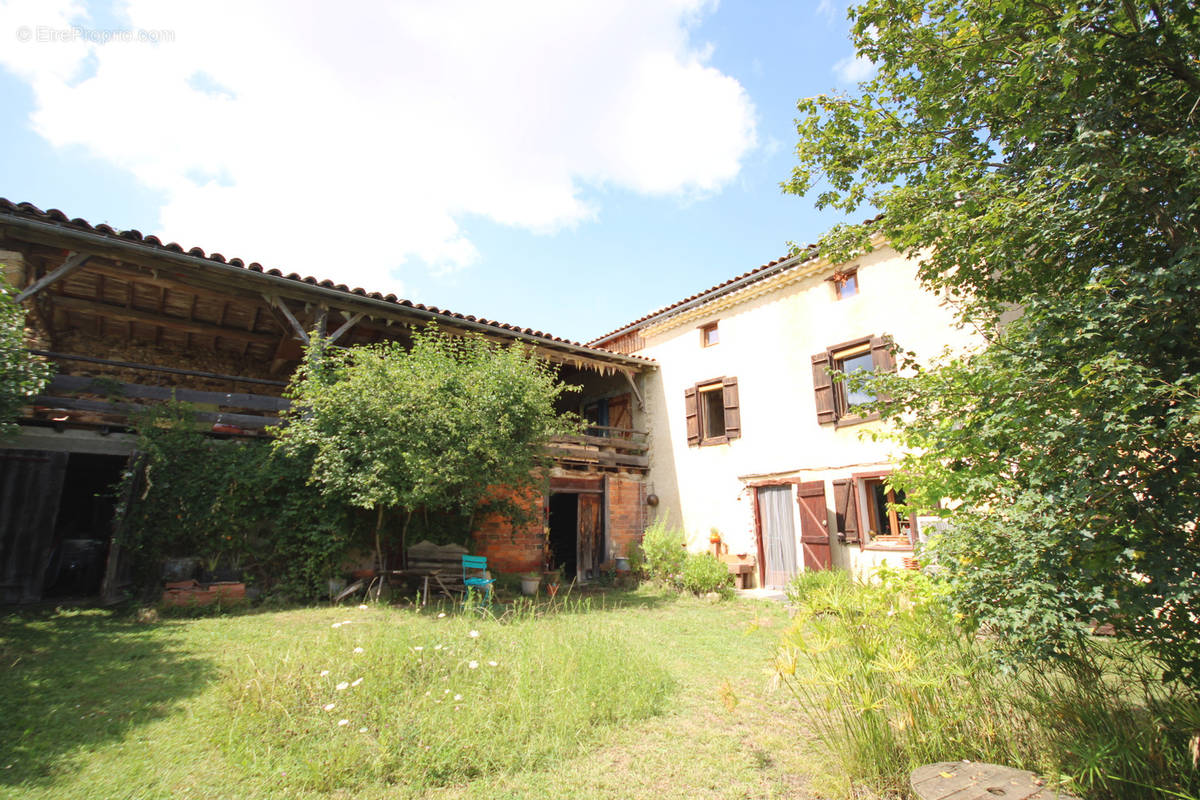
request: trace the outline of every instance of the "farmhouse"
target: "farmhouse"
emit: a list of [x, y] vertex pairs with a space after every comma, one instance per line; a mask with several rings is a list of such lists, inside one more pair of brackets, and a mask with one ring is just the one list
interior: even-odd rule
[[8, 283], [20, 288], [35, 353], [55, 363], [54, 382], [24, 410], [19, 437], [0, 443], [0, 602], [31, 602], [58, 595], [113, 591], [121, 580], [121, 557], [109, 541], [118, 498], [104, 496], [134, 452], [135, 437], [128, 431], [129, 415], [142, 404], [173, 398], [193, 404], [214, 437], [259, 437], [288, 401], [280, 396], [312, 330], [321, 330], [338, 346], [406, 339], [411, 326], [434, 323], [447, 332], [477, 333], [497, 342], [520, 342], [561, 367], [560, 378], [581, 388], [566, 401], [593, 424], [584, 435], [553, 442], [554, 465], [548, 483], [546, 525], [514, 532], [503, 519], [481, 519], [473, 533], [475, 549], [502, 573], [542, 569], [547, 560], [584, 580], [595, 576], [644, 528], [646, 456], [642, 383], [654, 364], [644, 357], [605, 351], [532, 330], [274, 269], [145, 236], [0, 199], [0, 259]]
[[883, 481], [893, 468], [890, 443], [865, 436], [880, 424], [857, 409], [868, 397], [851, 391], [831, 373], [894, 369], [892, 345], [926, 358], [949, 348], [965, 348], [977, 342], [974, 335], [957, 327], [950, 307], [918, 286], [915, 264], [878, 239], [872, 252], [849, 264], [830, 264], [812, 246], [792, 257], [774, 261], [658, 310], [589, 343], [593, 346], [654, 359], [658, 369], [646, 376], [647, 427], [650, 432], [649, 488], [664, 500], [661, 507], [684, 527], [691, 549], [702, 549], [720, 539], [718, 550], [733, 569], [748, 571], [760, 586], [781, 587], [800, 569], [843, 568], [865, 575], [881, 563], [902, 567], [934, 520], [899, 517], [888, 505], [897, 499]]
[[914, 265], [880, 241], [872, 253], [851, 264], [830, 264], [813, 249], [760, 267], [647, 315], [587, 344], [251, 263], [35, 208], [0, 200], [0, 263], [24, 306], [35, 352], [56, 364], [57, 376], [24, 410], [18, 438], [0, 442], [0, 602], [27, 602], [79, 592], [113, 593], [122, 581], [122, 557], [111, 536], [118, 499], [103, 494], [128, 464], [135, 448], [128, 417], [144, 404], [173, 398], [193, 404], [212, 437], [259, 437], [289, 401], [280, 396], [312, 330], [322, 331], [337, 347], [408, 338], [411, 326], [433, 323], [449, 333], [477, 333], [496, 342], [521, 342], [561, 368], [561, 379], [581, 389], [563, 404], [588, 420], [587, 434], [554, 442], [541, 523], [519, 531], [498, 517], [479, 520], [471, 533], [475, 548], [500, 573], [562, 567], [569, 577], [591, 580], [625, 556], [652, 514], [666, 514], [685, 529], [691, 549], [716, 548], [745, 586], [781, 586], [800, 569], [842, 568], [864, 573], [882, 561], [900, 565], [926, 530], [922, 520], [898, 518], [883, 480], [893, 467], [887, 444], [860, 436], [878, 425], [855, 409], [866, 399], [846, 390], [830, 373], [892, 367], [892, 344], [926, 355], [973, 342], [941, 301], [918, 288]]

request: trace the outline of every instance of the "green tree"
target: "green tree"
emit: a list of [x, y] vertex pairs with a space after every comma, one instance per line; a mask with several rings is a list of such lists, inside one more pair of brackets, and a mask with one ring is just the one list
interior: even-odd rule
[[25, 343], [25, 317], [23, 309], [15, 302], [15, 290], [0, 278], [0, 437], [16, 434], [17, 426], [14, 421], [21, 407], [47, 384], [53, 373], [51, 365], [32, 358]]
[[1110, 0], [1036, 3], [1013, 0], [868, 0], [850, 11], [855, 47], [878, 71], [854, 96], [822, 96], [800, 101], [798, 164], [785, 190], [802, 194], [821, 184], [816, 204], [855, 213], [868, 204], [884, 214], [872, 223], [839, 227], [821, 244], [832, 259], [850, 258], [879, 230], [901, 251], [920, 257], [920, 279], [958, 305], [963, 321], [981, 330], [989, 346], [975, 355], [947, 359], [912, 378], [885, 381], [893, 399], [885, 409], [912, 452], [902, 478], [914, 503], [952, 497], [962, 501], [936, 551], [953, 584], [959, 610], [1028, 650], [1062, 652], [1093, 618], [1147, 643], [1172, 673], [1200, 686], [1200, 538], [1200, 136], [1200, 24], [1194, 4], [1180, 0]]
[[495, 491], [520, 498], [540, 483], [539, 468], [549, 465], [543, 448], [552, 436], [573, 430], [570, 420], [555, 413], [555, 400], [568, 388], [558, 381], [556, 369], [521, 346], [502, 347], [477, 336], [453, 337], [428, 328], [415, 332], [411, 348], [392, 343], [342, 350], [328, 349], [316, 338], [287, 392], [293, 403], [277, 433], [276, 447], [310, 460], [309, 481], [327, 495], [353, 506], [376, 511], [376, 553], [382, 562], [380, 534], [386, 509], [399, 509], [409, 516], [417, 510], [475, 513], [484, 506], [501, 507], [511, 515], [520, 512], [519, 504], [505, 504]]

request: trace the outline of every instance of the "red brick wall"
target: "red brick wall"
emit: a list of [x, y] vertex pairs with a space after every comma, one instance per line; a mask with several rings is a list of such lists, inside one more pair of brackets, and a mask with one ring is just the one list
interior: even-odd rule
[[511, 520], [499, 514], [489, 514], [478, 520], [472, 533], [475, 553], [487, 557], [489, 569], [493, 574], [536, 571], [540, 572], [543, 568], [545, 539], [544, 528], [543, 498], [540, 492], [532, 491], [523, 498], [517, 498], [511, 490], [497, 489], [496, 491], [511, 501], [519, 502], [534, 513], [534, 523], [514, 527]]
[[608, 483], [609, 540], [611, 544], [611, 554], [615, 557], [626, 557], [631, 543], [640, 542], [645, 525], [645, 496], [644, 483], [611, 476]]

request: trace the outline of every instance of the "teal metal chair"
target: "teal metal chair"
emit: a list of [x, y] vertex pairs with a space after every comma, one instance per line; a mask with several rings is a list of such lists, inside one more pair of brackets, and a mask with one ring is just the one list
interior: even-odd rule
[[485, 591], [487, 604], [491, 605], [494, 580], [494, 578], [485, 577], [487, 568], [487, 556], [480, 556], [462, 555], [463, 582], [468, 597], [472, 590]]

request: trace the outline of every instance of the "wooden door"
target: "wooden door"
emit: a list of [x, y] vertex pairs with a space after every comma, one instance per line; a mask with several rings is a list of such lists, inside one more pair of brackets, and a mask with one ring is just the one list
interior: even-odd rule
[[604, 534], [602, 522], [602, 495], [597, 493], [578, 494], [578, 546], [577, 575], [581, 580], [588, 577], [595, 577], [603, 560], [604, 544]]
[[68, 458], [67, 453], [15, 450], [0, 450], [0, 603], [35, 602], [41, 600], [45, 573], [55, 545], [54, 535]]
[[795, 532], [791, 503], [792, 485], [759, 487], [755, 490], [759, 524], [760, 549], [764, 556], [761, 576], [764, 587], [783, 588], [797, 572]]
[[797, 494], [801, 524], [801, 543], [805, 570], [819, 570], [831, 568], [831, 551], [824, 481], [799, 484]]

